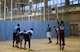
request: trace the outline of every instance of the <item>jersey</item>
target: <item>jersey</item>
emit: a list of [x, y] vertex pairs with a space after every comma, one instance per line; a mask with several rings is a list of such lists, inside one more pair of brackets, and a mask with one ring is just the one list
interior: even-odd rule
[[33, 31], [31, 30], [27, 30], [29, 31], [24, 32], [24, 34], [28, 34], [29, 36], [30, 33], [33, 34]]
[[51, 32], [52, 28], [51, 30], [51, 27], [48, 27], [47, 30], [47, 32]]
[[60, 30], [64, 30], [64, 24], [61, 24], [60, 26]]
[[24, 39], [26, 40], [30, 39], [33, 33], [33, 31], [31, 30], [27, 30], [29, 31], [24, 32]]
[[20, 32], [20, 27], [19, 26], [15, 26], [14, 31], [13, 32], [17, 34]]

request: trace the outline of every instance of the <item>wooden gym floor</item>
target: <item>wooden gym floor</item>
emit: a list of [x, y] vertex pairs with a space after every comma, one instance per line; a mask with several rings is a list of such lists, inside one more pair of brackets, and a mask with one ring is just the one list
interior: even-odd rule
[[[12, 41], [0, 41], [0, 52], [80, 52], [80, 37], [69, 37], [65, 39], [66, 45], [65, 44], [65, 49], [63, 51], [59, 50], [59, 45], [56, 45], [56, 39], [54, 38], [52, 38], [52, 43], [50, 44], [46, 43], [49, 41], [46, 39], [32, 39], [31, 42], [31, 49], [33, 49], [33, 51], [30, 51], [17, 48], [13, 48], [12, 45]], [[27, 47], [28, 47], [28, 46], [27, 45]]]

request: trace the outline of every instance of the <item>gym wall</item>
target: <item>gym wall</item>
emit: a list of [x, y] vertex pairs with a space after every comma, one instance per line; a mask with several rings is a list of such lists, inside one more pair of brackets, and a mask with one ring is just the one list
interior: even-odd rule
[[[54, 33], [54, 28], [52, 27], [57, 26], [58, 26], [57, 23], [58, 22], [50, 22], [44, 21], [46, 22], [42, 21], [20, 21], [16, 20], [12, 21], [9, 20], [5, 21], [1, 20], [0, 23], [0, 41], [7, 40], [12, 40], [13, 38], [13, 30], [15, 26], [19, 23], [20, 25], [21, 31], [24, 30], [29, 30], [31, 28], [35, 29], [34, 30], [34, 32], [32, 36], [33, 39], [46, 38], [46, 34], [47, 24], [50, 24], [52, 28], [52, 38], [55, 38], [56, 36], [55, 31]], [[70, 36], [70, 26], [69, 22], [65, 22], [65, 36], [68, 37]]]

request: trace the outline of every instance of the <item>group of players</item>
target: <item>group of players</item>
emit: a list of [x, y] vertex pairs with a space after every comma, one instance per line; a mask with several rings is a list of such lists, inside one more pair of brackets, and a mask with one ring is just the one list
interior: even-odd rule
[[[15, 47], [19, 48], [19, 42], [20, 44], [20, 49], [26, 49], [26, 42], [28, 42], [29, 46], [30, 49], [30, 40], [33, 33], [33, 28], [29, 29], [31, 30], [25, 31], [27, 30], [20, 31], [20, 24], [17, 24], [17, 26], [15, 26], [13, 34], [13, 47]], [[22, 48], [22, 44], [23, 38], [25, 42], [24, 43], [24, 48]], [[15, 44], [16, 42], [16, 46]]]
[[[54, 31], [56, 32], [56, 36], [57, 42], [55, 43], [60, 45], [60, 50], [63, 50], [65, 45], [65, 41], [64, 28], [64, 21], [63, 20], [59, 21], [57, 18], [58, 26], [59, 27], [54, 26]], [[47, 37], [49, 41], [48, 43], [51, 43], [52, 42], [51, 38], [51, 34], [52, 28], [50, 25], [51, 24], [48, 24], [47, 31]]]
[[[25, 31], [27, 30], [20, 31], [20, 24], [17, 24], [17, 25], [14, 30], [13, 34], [13, 47], [15, 47], [19, 48], [19, 42], [20, 44], [20, 49], [23, 49], [22, 46], [22, 42], [24, 38], [25, 43], [24, 41], [24, 48], [25, 50], [26, 48], [26, 42], [28, 42], [29, 49], [30, 47], [30, 40], [33, 33], [33, 28], [29, 29], [31, 30]], [[57, 29], [55, 25], [54, 28], [54, 29], [56, 33], [57, 40], [56, 44], [59, 44], [60, 46], [60, 50], [63, 50], [64, 48], [65, 42], [64, 29], [64, 21], [58, 21], [57, 19], [58, 25]], [[48, 44], [49, 43], [53, 42], [52, 41], [51, 38], [51, 33], [52, 29], [50, 25], [51, 24], [48, 24], [47, 31], [47, 37], [49, 40]], [[16, 45], [14, 45], [15, 41], [16, 43]]]

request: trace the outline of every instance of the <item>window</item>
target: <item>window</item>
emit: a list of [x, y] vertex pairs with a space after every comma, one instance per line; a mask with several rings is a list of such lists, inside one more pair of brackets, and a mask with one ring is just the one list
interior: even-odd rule
[[68, 0], [71, 1], [75, 1], [73, 0]]
[[14, 8], [13, 10], [18, 10], [18, 8]]
[[[42, 7], [44, 7], [44, 2], [39, 2], [41, 3], [33, 4], [32, 6], [33, 10], [36, 10], [37, 9], [41, 10]], [[37, 8], [36, 9], [36, 7], [37, 7]]]
[[65, 0], [61, 0], [62, 4], [63, 3], [67, 2]]
[[38, 8], [43, 7], [44, 7], [44, 2], [41, 2], [37, 4], [37, 6]]
[[34, 9], [36, 9], [36, 4], [33, 4], [32, 7]]
[[77, 0], [72, 3], [74, 4], [78, 4], [78, 0]]
[[41, 2], [36, 4], [37, 5], [37, 9], [40, 10], [41, 10], [42, 7], [44, 7], [44, 2]]
[[52, 1], [55, 3], [53, 4], [57, 4], [57, 1], [56, 0]]
[[18, 11], [18, 8], [15, 8], [12, 10], [14, 14]]
[[29, 6], [25, 6], [25, 10], [29, 10]]
[[80, 0], [78, 0], [79, 5], [80, 4]]
[[32, 2], [32, 0], [29, 0], [29, 2]]
[[[55, 5], [57, 4], [58, 7], [63, 6], [65, 6], [65, 2], [67, 1], [64, 0], [49, 0], [48, 2], [48, 6]], [[63, 5], [63, 3], [64, 3], [64, 4]]]
[[57, 3], [58, 4], [62, 3], [61, 0], [58, 0]]
[[70, 4], [71, 5], [74, 3], [71, 1]]
[[62, 3], [61, 6], [65, 6], [65, 3]]
[[58, 4], [57, 7], [61, 7], [61, 4]]
[[52, 1], [48, 1], [48, 6], [49, 6], [53, 5], [53, 1], [51, 0]]
[[38, 3], [37, 6], [38, 8], [42, 7], [42, 3]]
[[44, 2], [42, 2], [42, 7], [44, 7]]
[[41, 8], [38, 8], [38, 10], [41, 10]]
[[70, 5], [79, 4], [79, 0], [69, 0]]

